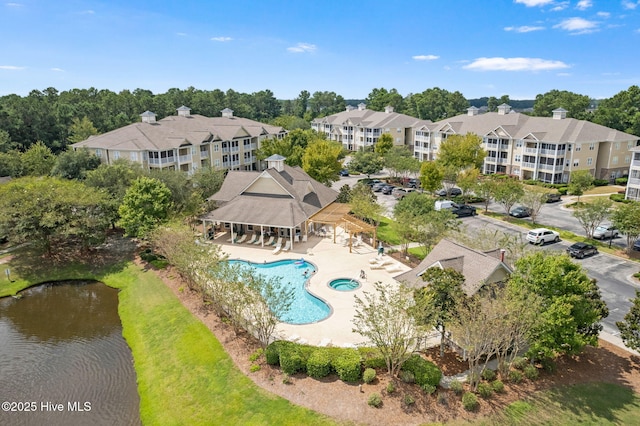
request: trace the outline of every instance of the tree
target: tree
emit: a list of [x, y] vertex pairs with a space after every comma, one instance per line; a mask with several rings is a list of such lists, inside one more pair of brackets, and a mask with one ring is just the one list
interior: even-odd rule
[[478, 184], [480, 173], [479, 169], [472, 167], [470, 167], [463, 170], [458, 174], [457, 183], [458, 187], [462, 190], [464, 199], [468, 201], [469, 192], [474, 191]]
[[407, 175], [411, 173], [417, 173], [420, 168], [420, 163], [405, 146], [393, 146], [390, 150], [385, 153], [384, 158], [386, 168], [393, 173], [394, 176], [403, 175]]
[[120, 216], [119, 225], [123, 227], [127, 235], [134, 237], [144, 237], [158, 225], [167, 220], [171, 204], [171, 191], [160, 181], [156, 179], [147, 177], [139, 177], [133, 182], [131, 186], [126, 192], [124, 196], [123, 201], [118, 210]]
[[433, 210], [422, 217], [422, 222], [418, 229], [415, 237], [417, 242], [420, 243], [425, 257], [437, 243], [448, 234], [458, 230], [460, 222], [452, 212], [448, 209], [437, 210]]
[[5, 153], [10, 151], [16, 148], [17, 147], [15, 143], [11, 141], [11, 137], [9, 133], [7, 131], [0, 129], [0, 153]]
[[632, 253], [634, 243], [640, 236], [640, 202], [632, 202], [627, 204], [623, 204], [619, 206], [612, 212], [611, 217], [613, 224], [622, 234], [626, 235], [627, 243], [627, 253]]
[[509, 233], [501, 230], [488, 228], [480, 228], [475, 230], [463, 229], [455, 233], [454, 239], [460, 242], [470, 248], [485, 252], [494, 250], [497, 248], [504, 250], [504, 262], [512, 268], [514, 264], [517, 260], [531, 251], [531, 245], [525, 238], [526, 234], [518, 233]]
[[424, 191], [428, 193], [433, 193], [441, 187], [443, 178], [443, 170], [439, 163], [431, 161], [426, 161], [421, 164], [420, 173], [420, 179], [421, 185]]
[[624, 317], [623, 321], [615, 322], [620, 332], [620, 336], [627, 347], [634, 350], [640, 350], [640, 291], [636, 289], [635, 298], [630, 300], [632, 305], [628, 313]]
[[379, 138], [374, 147], [374, 151], [378, 154], [384, 156], [389, 150], [393, 148], [394, 144], [393, 137], [390, 133], [383, 133]]
[[611, 98], [602, 100], [599, 104], [594, 114], [593, 121], [599, 124], [631, 134], [640, 136], [640, 87], [637, 85], [632, 85], [627, 90], [619, 92]]
[[428, 214], [434, 210], [434, 202], [432, 198], [424, 194], [414, 193], [406, 196], [399, 200], [394, 207], [394, 220], [392, 224], [393, 228], [397, 231], [403, 242], [403, 252], [407, 254], [409, 242], [416, 241], [420, 238], [420, 232], [425, 222], [429, 219]]
[[75, 150], [71, 149], [63, 152], [58, 155], [54, 166], [51, 171], [51, 175], [67, 179], [83, 180], [85, 177], [87, 172], [95, 169], [100, 166], [100, 159], [85, 149], [81, 149]]
[[40, 141], [38, 141], [30, 147], [27, 151], [23, 153], [21, 157], [24, 173], [25, 175], [34, 176], [45, 176], [49, 175], [56, 162], [56, 158], [52, 151]]
[[435, 326], [439, 331], [441, 335], [440, 356], [444, 358], [446, 331], [448, 326], [456, 312], [456, 306], [458, 302], [464, 295], [462, 288], [465, 280], [464, 276], [460, 273], [453, 269], [442, 269], [438, 267], [433, 267], [426, 270], [422, 275], [422, 279], [426, 283], [424, 287], [415, 291], [414, 294], [415, 306], [412, 312], [416, 317], [419, 324], [427, 326]]
[[501, 205], [504, 209], [507, 216], [514, 204], [521, 200], [524, 194], [524, 189], [522, 183], [517, 180], [509, 178], [495, 180], [494, 197], [495, 201]]
[[286, 158], [285, 163], [291, 166], [302, 166], [302, 158], [308, 145], [313, 141], [326, 139], [322, 136], [310, 129], [305, 130], [301, 129], [296, 129], [289, 132], [284, 138], [280, 139], [276, 138], [268, 139], [262, 142], [257, 152], [258, 159], [262, 160], [272, 155], [277, 154], [284, 156]]
[[342, 167], [340, 160], [342, 153], [342, 147], [339, 142], [317, 139], [309, 144], [302, 158], [302, 169], [314, 179], [322, 183], [327, 184], [338, 180], [338, 174]]
[[191, 181], [197, 190], [198, 190], [203, 201], [219, 191], [223, 183], [225, 176], [225, 170], [216, 169], [211, 167], [201, 167], [196, 170], [191, 177]]
[[595, 230], [603, 221], [609, 217], [610, 212], [612, 205], [612, 201], [607, 198], [601, 197], [597, 197], [594, 201], [575, 208], [573, 211], [573, 215], [581, 225], [585, 231], [587, 238], [592, 238]]
[[362, 299], [355, 295], [355, 313], [353, 321], [354, 326], [353, 331], [368, 339], [380, 352], [385, 360], [388, 372], [392, 376], [396, 376], [402, 365], [417, 347], [418, 338], [420, 334], [420, 329], [414, 317], [410, 315], [409, 311], [413, 304], [410, 291], [404, 286], [393, 286], [383, 285], [380, 281], [374, 284], [375, 293], [365, 291]]
[[435, 87], [416, 94], [408, 95], [405, 99], [403, 107], [403, 113], [425, 120], [437, 121], [463, 113], [469, 105], [468, 101], [464, 97], [461, 93], [457, 91], [452, 93], [446, 90]]
[[368, 178], [372, 174], [379, 173], [384, 167], [384, 159], [378, 153], [370, 151], [358, 150], [352, 157], [349, 163], [349, 168], [353, 170], [365, 174]]
[[580, 265], [574, 262], [566, 255], [561, 256], [543, 251], [535, 251], [521, 258], [516, 262], [515, 269], [507, 284], [515, 291], [527, 291], [541, 297], [541, 306], [538, 316], [538, 320], [530, 332], [528, 354], [533, 359], [552, 358], [561, 354], [573, 355], [581, 352], [585, 345], [597, 345], [598, 335], [602, 328], [600, 321], [608, 315], [608, 310], [595, 281], [587, 276]]
[[94, 135], [98, 135], [99, 133], [87, 116], [85, 116], [81, 119], [73, 118], [71, 126], [69, 128], [69, 136], [67, 139], [69, 143], [77, 143], [85, 140]]
[[523, 187], [523, 195], [520, 201], [524, 207], [527, 207], [530, 211], [530, 216], [533, 224], [535, 224], [540, 211], [542, 207], [546, 201], [547, 192], [537, 187], [527, 186], [529, 187]]
[[347, 184], [340, 186], [338, 197], [336, 198], [336, 202], [345, 204], [350, 202], [351, 196], [351, 187]]
[[562, 108], [567, 110], [567, 115], [572, 118], [581, 119], [586, 118], [586, 112], [590, 105], [591, 99], [585, 95], [581, 95], [567, 91], [552, 90], [544, 94], [538, 94], [536, 97], [533, 110], [533, 115], [541, 117], [551, 117], [554, 109]]
[[67, 245], [79, 243], [86, 248], [104, 241], [105, 232], [109, 225], [109, 218], [106, 207], [107, 197], [101, 192], [89, 190], [83, 183], [48, 177], [26, 177], [12, 180], [0, 187], [0, 234], [7, 235], [10, 241], [19, 244], [27, 242], [50, 254], [56, 251], [64, 251]]
[[396, 110], [400, 110], [402, 106], [403, 98], [397, 91], [395, 88], [388, 91], [384, 88], [379, 88], [381, 89], [374, 88], [365, 100], [368, 109], [376, 111], [383, 111], [388, 106], [392, 106]]
[[6, 152], [0, 152], [0, 176], [10, 176], [14, 178], [19, 177], [23, 175], [22, 158], [21, 153], [15, 150], [13, 150]]
[[580, 201], [580, 197], [586, 191], [593, 186], [594, 178], [588, 170], [577, 170], [570, 173], [570, 179], [568, 187], [568, 192], [572, 194], [577, 196], [577, 203], [581, 202]]
[[377, 198], [368, 185], [355, 185], [352, 189], [349, 203], [352, 211], [355, 216], [367, 222], [378, 224], [380, 217], [384, 211], [384, 207], [377, 203]]
[[475, 194], [484, 200], [483, 202], [485, 209], [486, 213], [488, 211], [488, 207], [494, 197], [498, 185], [497, 181], [489, 177], [483, 177], [478, 183], [475, 189]]
[[482, 147], [482, 138], [474, 133], [468, 133], [464, 135], [452, 135], [448, 137], [440, 144], [437, 161], [446, 167], [451, 166], [459, 171], [468, 167], [474, 167], [479, 169], [482, 167], [486, 153]]
[[307, 111], [309, 99], [311, 95], [308, 91], [302, 90], [299, 95], [294, 102], [294, 112], [296, 116], [302, 118]]

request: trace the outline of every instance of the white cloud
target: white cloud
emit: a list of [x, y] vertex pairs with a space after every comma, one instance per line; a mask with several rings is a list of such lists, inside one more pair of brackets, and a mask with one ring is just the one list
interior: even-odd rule
[[565, 9], [569, 6], [569, 1], [565, 1], [556, 3], [555, 2], [555, 6], [552, 8], [550, 10], [555, 12], [564, 10]]
[[546, 60], [539, 58], [510, 58], [495, 57], [491, 58], [478, 58], [462, 68], [480, 71], [544, 71], [549, 70], [569, 68], [568, 65], [561, 61]]
[[177, 32], [176, 34], [177, 36], [181, 36], [182, 37], [187, 36], [187, 33], [181, 32]]
[[0, 69], [5, 70], [21, 70], [25, 68], [23, 67], [7, 65], [0, 65]]
[[577, 2], [576, 9], [583, 10], [585, 10], [593, 6], [593, 4], [591, 0], [581, 0]]
[[626, 9], [633, 10], [637, 8], [640, 3], [640, 1], [628, 1], [626, 0], [622, 2], [622, 5], [625, 10]]
[[295, 46], [289, 47], [288, 46], [287, 51], [294, 53], [300, 53], [313, 52], [317, 49], [316, 45], [307, 43], [299, 43]]
[[220, 36], [218, 37], [212, 37], [211, 39], [212, 41], [225, 42], [231, 41], [234, 39], [230, 37]]
[[91, 10], [86, 10], [79, 12], [79, 14], [84, 15], [94, 15], [95, 13], [95, 11]]
[[10, 7], [22, 7], [23, 5], [23, 4], [11, 2], [7, 3], [5, 3], [5, 6]]
[[553, 0], [514, 0], [515, 4], [516, 3], [524, 4], [527, 7], [532, 7], [545, 6], [545, 5], [553, 3]]
[[583, 19], [584, 18], [572, 17], [574, 18], [569, 18], [554, 26], [554, 28], [557, 28], [571, 32], [575, 34], [580, 34], [589, 33], [597, 30], [598, 24], [597, 22]]
[[415, 55], [417, 56], [412, 56], [412, 59], [419, 61], [427, 61], [439, 59], [439, 56], [433, 55]]
[[604, 18], [609, 18], [611, 14], [608, 12], [604, 12], [600, 11], [602, 12], [597, 12], [597, 16]]
[[55, 67], [50, 69], [52, 70], [50, 71], [59, 72], [65, 72], [64, 70], [60, 68]]
[[521, 26], [519, 27], [505, 27], [504, 30], [507, 31], [513, 31], [519, 33], [524, 33], [543, 30], [546, 28], [542, 26]]

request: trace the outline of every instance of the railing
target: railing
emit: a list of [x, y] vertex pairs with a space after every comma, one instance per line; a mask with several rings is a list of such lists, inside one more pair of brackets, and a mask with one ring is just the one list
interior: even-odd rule
[[525, 153], [530, 154], [536, 154], [538, 153], [538, 149], [536, 148], [525, 148], [524, 151]]
[[183, 156], [179, 156], [179, 162], [182, 163], [190, 163], [192, 160], [192, 156], [190, 155], [181, 155]]
[[497, 149], [498, 145], [499, 144], [491, 143], [487, 143], [485, 144], [487, 149]]
[[565, 155], [566, 151], [567, 150], [561, 150], [555, 151], [557, 150], [543, 149], [539, 150], [540, 154], [557, 156], [564, 155]]
[[628, 185], [637, 186], [635, 187], [640, 187], [640, 178], [629, 178], [628, 181]]
[[487, 162], [495, 163], [497, 162], [497, 158], [495, 157], [485, 157], [484, 161]]
[[556, 172], [560, 172], [563, 170], [564, 166], [562, 165], [555, 165], [543, 164], [539, 164], [539, 169], [548, 170], [550, 170]]
[[523, 168], [535, 169], [536, 167], [535, 163], [525, 162], [523, 162], [521, 166]]
[[508, 159], [506, 158], [498, 158], [497, 161], [498, 163], [503, 164], [508, 162]]
[[631, 163], [631, 167], [636, 168], [640, 168], [640, 160], [633, 160]]
[[153, 158], [149, 158], [149, 164], [164, 164], [173, 163], [175, 162], [175, 158], [173, 157], [167, 157], [165, 158], [159, 158], [161, 159]]

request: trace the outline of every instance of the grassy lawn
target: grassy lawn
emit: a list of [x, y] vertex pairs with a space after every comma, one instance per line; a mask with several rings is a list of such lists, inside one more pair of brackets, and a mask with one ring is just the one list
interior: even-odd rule
[[402, 243], [401, 239], [393, 228], [393, 220], [385, 217], [382, 217], [376, 232], [377, 232], [377, 238], [391, 245], [398, 245]]
[[640, 417], [640, 397], [631, 390], [620, 385], [603, 383], [595, 383], [569, 386], [535, 394], [525, 401], [518, 401], [511, 404], [500, 414], [479, 420], [472, 424], [481, 425], [618, 425], [626, 425], [637, 424]]
[[626, 188], [624, 186], [614, 185], [609, 185], [607, 186], [597, 186], [585, 191], [584, 195], [596, 195], [616, 193], [619, 191], [623, 190]]
[[133, 354], [141, 403], [140, 411], [143, 424], [165, 425], [188, 424], [298, 425], [303, 424], [336, 424], [331, 419], [293, 404], [284, 399], [268, 393], [255, 385], [237, 369], [216, 338], [199, 320], [194, 317], [153, 273], [144, 271], [128, 262], [97, 273], [82, 265], [51, 268], [33, 268], [48, 270], [48, 275], [26, 273], [22, 276], [12, 274], [13, 283], [8, 283], [4, 274], [0, 281], [0, 295], [8, 295], [41, 282], [77, 278], [97, 279], [112, 287], [120, 289], [118, 310], [123, 326], [123, 334]]

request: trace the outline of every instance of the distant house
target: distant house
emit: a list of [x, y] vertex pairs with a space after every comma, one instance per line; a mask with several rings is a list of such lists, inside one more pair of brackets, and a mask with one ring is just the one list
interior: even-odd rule
[[227, 108], [221, 111], [222, 117], [207, 117], [190, 113], [190, 108], [181, 105], [176, 114], [156, 121], [156, 114], [149, 111], [142, 113], [140, 122], [131, 124], [100, 135], [92, 136], [86, 140], [72, 145], [73, 149], [87, 149], [101, 159], [103, 163], [111, 164], [121, 158], [140, 164], [146, 169], [160, 169], [179, 170], [192, 173], [197, 169], [203, 167], [232, 170], [262, 170], [261, 165], [256, 156], [256, 152], [263, 140], [284, 137], [287, 133], [285, 129], [244, 118], [234, 116], [232, 110]]
[[504, 252], [498, 249], [486, 252], [482, 252], [471, 249], [448, 239], [444, 239], [439, 242], [418, 266], [409, 271], [395, 277], [395, 280], [413, 288], [425, 287], [427, 283], [422, 279], [422, 275], [430, 268], [453, 269], [462, 274], [465, 279], [463, 290], [468, 296], [473, 296], [483, 285], [507, 281], [506, 280], [512, 271], [502, 258]]
[[297, 234], [305, 235], [308, 231], [307, 225], [310, 218], [324, 208], [332, 204], [338, 196], [337, 192], [313, 179], [299, 167], [291, 167], [284, 163], [285, 157], [278, 155], [273, 155], [266, 159], [267, 169], [261, 172], [245, 171], [229, 171], [220, 190], [207, 200], [216, 202], [219, 207], [201, 217], [205, 229], [213, 225], [217, 225], [235, 234], [256, 233], [260, 235], [275, 235], [289, 240], [292, 248]]

